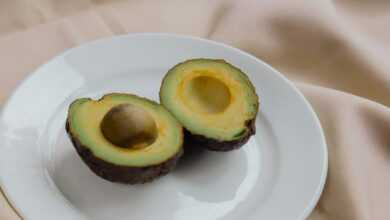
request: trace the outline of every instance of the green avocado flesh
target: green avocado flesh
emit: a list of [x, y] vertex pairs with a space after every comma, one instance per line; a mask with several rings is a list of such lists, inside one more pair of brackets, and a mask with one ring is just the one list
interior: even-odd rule
[[[135, 167], [142, 167], [160, 164], [175, 156], [182, 149], [183, 136], [182, 127], [174, 117], [163, 107], [157, 103], [131, 94], [113, 93], [104, 96], [97, 101], [87, 98], [78, 99], [72, 103], [69, 109], [68, 121], [69, 125], [69, 132], [72, 137], [80, 142], [84, 147], [89, 149], [94, 156], [109, 163], [117, 165]], [[134, 133], [129, 139], [128, 146], [114, 141], [119, 135]]]
[[178, 64], [168, 71], [164, 79], [160, 89], [160, 101], [163, 106], [167, 108], [190, 133], [221, 141], [229, 141], [239, 139], [249, 134], [250, 130], [247, 125], [248, 121], [252, 120], [256, 117], [258, 110], [258, 97], [252, 84], [247, 76], [242, 71], [223, 60], [205, 59], [193, 59]]

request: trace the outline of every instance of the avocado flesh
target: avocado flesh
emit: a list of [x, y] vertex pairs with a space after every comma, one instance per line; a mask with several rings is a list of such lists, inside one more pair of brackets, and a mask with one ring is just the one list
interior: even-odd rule
[[170, 69], [164, 78], [160, 90], [160, 103], [169, 110], [186, 129], [185, 142], [200, 145], [210, 150], [225, 151], [232, 149], [236, 149], [245, 144], [249, 137], [255, 133], [255, 121], [259, 106], [258, 97], [252, 84], [247, 76], [242, 71], [223, 60], [205, 59], [192, 59], [179, 64]]
[[193, 134], [187, 130], [185, 128], [184, 133], [184, 141], [185, 139], [184, 145], [186, 148], [186, 150], [190, 150], [190, 148], [201, 146], [203, 148], [213, 151], [221, 151], [219, 152], [229, 151], [233, 150], [238, 149], [246, 143], [253, 134], [255, 134], [255, 120], [253, 119], [247, 123], [248, 130], [247, 134], [238, 139], [229, 141], [221, 141], [214, 139], [208, 138], [204, 136], [200, 135]]
[[[144, 98], [129, 94], [113, 93], [104, 96], [97, 101], [87, 98], [78, 99], [70, 105], [67, 121], [67, 131], [77, 151], [83, 160], [94, 173], [110, 181], [128, 183], [143, 183], [151, 180], [170, 171], [175, 165], [182, 153], [183, 134], [182, 127], [170, 113], [163, 107], [157, 103]], [[128, 148], [111, 143], [103, 134], [101, 127], [102, 121], [110, 110], [116, 107], [125, 104], [129, 104], [143, 110], [148, 113], [155, 122], [157, 134], [153, 142], [146, 146], [136, 146]]]

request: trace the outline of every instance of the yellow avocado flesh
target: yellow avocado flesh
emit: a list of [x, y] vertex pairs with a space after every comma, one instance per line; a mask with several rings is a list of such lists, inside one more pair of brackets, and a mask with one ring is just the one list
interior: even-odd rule
[[[118, 165], [139, 167], [152, 165], [162, 163], [170, 158], [180, 151], [182, 143], [182, 130], [181, 126], [163, 107], [158, 104], [136, 96], [125, 94], [111, 94], [104, 96], [101, 100], [97, 101], [89, 99], [79, 99], [72, 103], [69, 112], [69, 124], [71, 133], [75, 137], [97, 157], [107, 162]], [[101, 130], [101, 123], [105, 115], [113, 108], [122, 104], [130, 104], [143, 109], [154, 119], [157, 130], [157, 137], [149, 146], [129, 148], [124, 148], [113, 144], [105, 138]]]
[[195, 59], [183, 63], [176, 66], [170, 70], [164, 80], [160, 93], [160, 99], [162, 104], [171, 111], [187, 130], [193, 133], [224, 141], [237, 139], [246, 134], [246, 122], [256, 117], [258, 106], [258, 98], [252, 85], [246, 75], [241, 72], [240, 70], [221, 60]]
[[243, 95], [240, 86], [237, 82], [229, 80], [228, 78], [224, 78], [222, 74], [214, 74], [211, 72], [205, 71], [203, 72], [199, 71], [182, 80], [177, 89], [178, 98], [177, 101], [181, 103], [183, 107], [182, 110], [185, 114], [191, 114], [195, 118], [202, 121], [207, 127], [214, 127], [226, 131], [230, 129], [230, 127], [242, 127], [243, 117], [246, 115], [236, 114], [233, 113], [246, 112], [246, 106], [243, 99], [239, 99], [238, 97]]

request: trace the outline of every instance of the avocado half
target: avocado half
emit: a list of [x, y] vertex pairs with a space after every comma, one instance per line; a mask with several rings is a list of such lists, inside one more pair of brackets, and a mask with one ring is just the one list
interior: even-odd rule
[[69, 107], [68, 116], [66, 123], [66, 129], [73, 144], [81, 158], [94, 173], [107, 180], [114, 182], [119, 182], [131, 184], [144, 183], [166, 174], [174, 168], [183, 151], [182, 149], [183, 141], [183, 131], [182, 127], [174, 117], [163, 107], [159, 104], [148, 99], [129, 94], [115, 93], [103, 96], [100, 100], [95, 101], [89, 98], [83, 98], [75, 100]]
[[217, 151], [227, 151], [239, 148], [247, 142], [251, 135], [255, 134], [255, 122], [258, 111], [259, 105], [258, 97], [252, 84], [246, 74], [236, 67], [223, 60], [211, 59], [192, 59], [178, 64], [169, 70], [163, 80], [160, 90], [160, 101], [163, 106], [168, 109], [185, 128], [185, 145], [194, 146], [192, 145], [201, 146], [207, 149]]

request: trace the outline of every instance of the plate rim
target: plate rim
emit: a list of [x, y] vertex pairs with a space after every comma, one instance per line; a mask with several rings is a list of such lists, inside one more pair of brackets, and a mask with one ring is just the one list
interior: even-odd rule
[[[198, 41], [205, 43], [227, 48], [237, 53], [241, 56], [246, 56], [260, 63], [272, 72], [291, 88], [301, 99], [310, 113], [310, 115], [314, 120], [315, 125], [320, 133], [320, 139], [324, 154], [323, 155], [323, 160], [321, 178], [314, 194], [310, 202], [302, 212], [300, 219], [306, 219], [314, 209], [320, 198], [324, 189], [328, 173], [329, 165], [329, 157], [328, 148], [323, 128], [319, 119], [311, 104], [293, 82], [272, 66], [261, 59], [245, 51], [230, 45], [220, 42], [196, 36], [164, 32], [144, 32], [142, 33], [129, 33], [105, 37], [93, 40], [68, 48], [44, 62], [32, 71], [18, 83], [18, 84], [12, 91], [0, 108], [0, 118], [4, 118], [3, 111], [14, 97], [17, 91], [29, 81], [33, 76], [37, 74], [49, 64], [55, 60], [59, 59], [76, 50], [84, 47], [88, 47], [94, 44], [99, 44], [100, 42], [130, 37], [164, 37]], [[17, 206], [14, 200], [8, 196], [8, 192], [7, 188], [3, 183], [2, 178], [0, 178], [0, 189], [2, 192], [11, 209], [15, 211], [17, 216], [21, 217], [23, 219], [27, 219], [27, 216], [23, 214], [23, 210]]]

